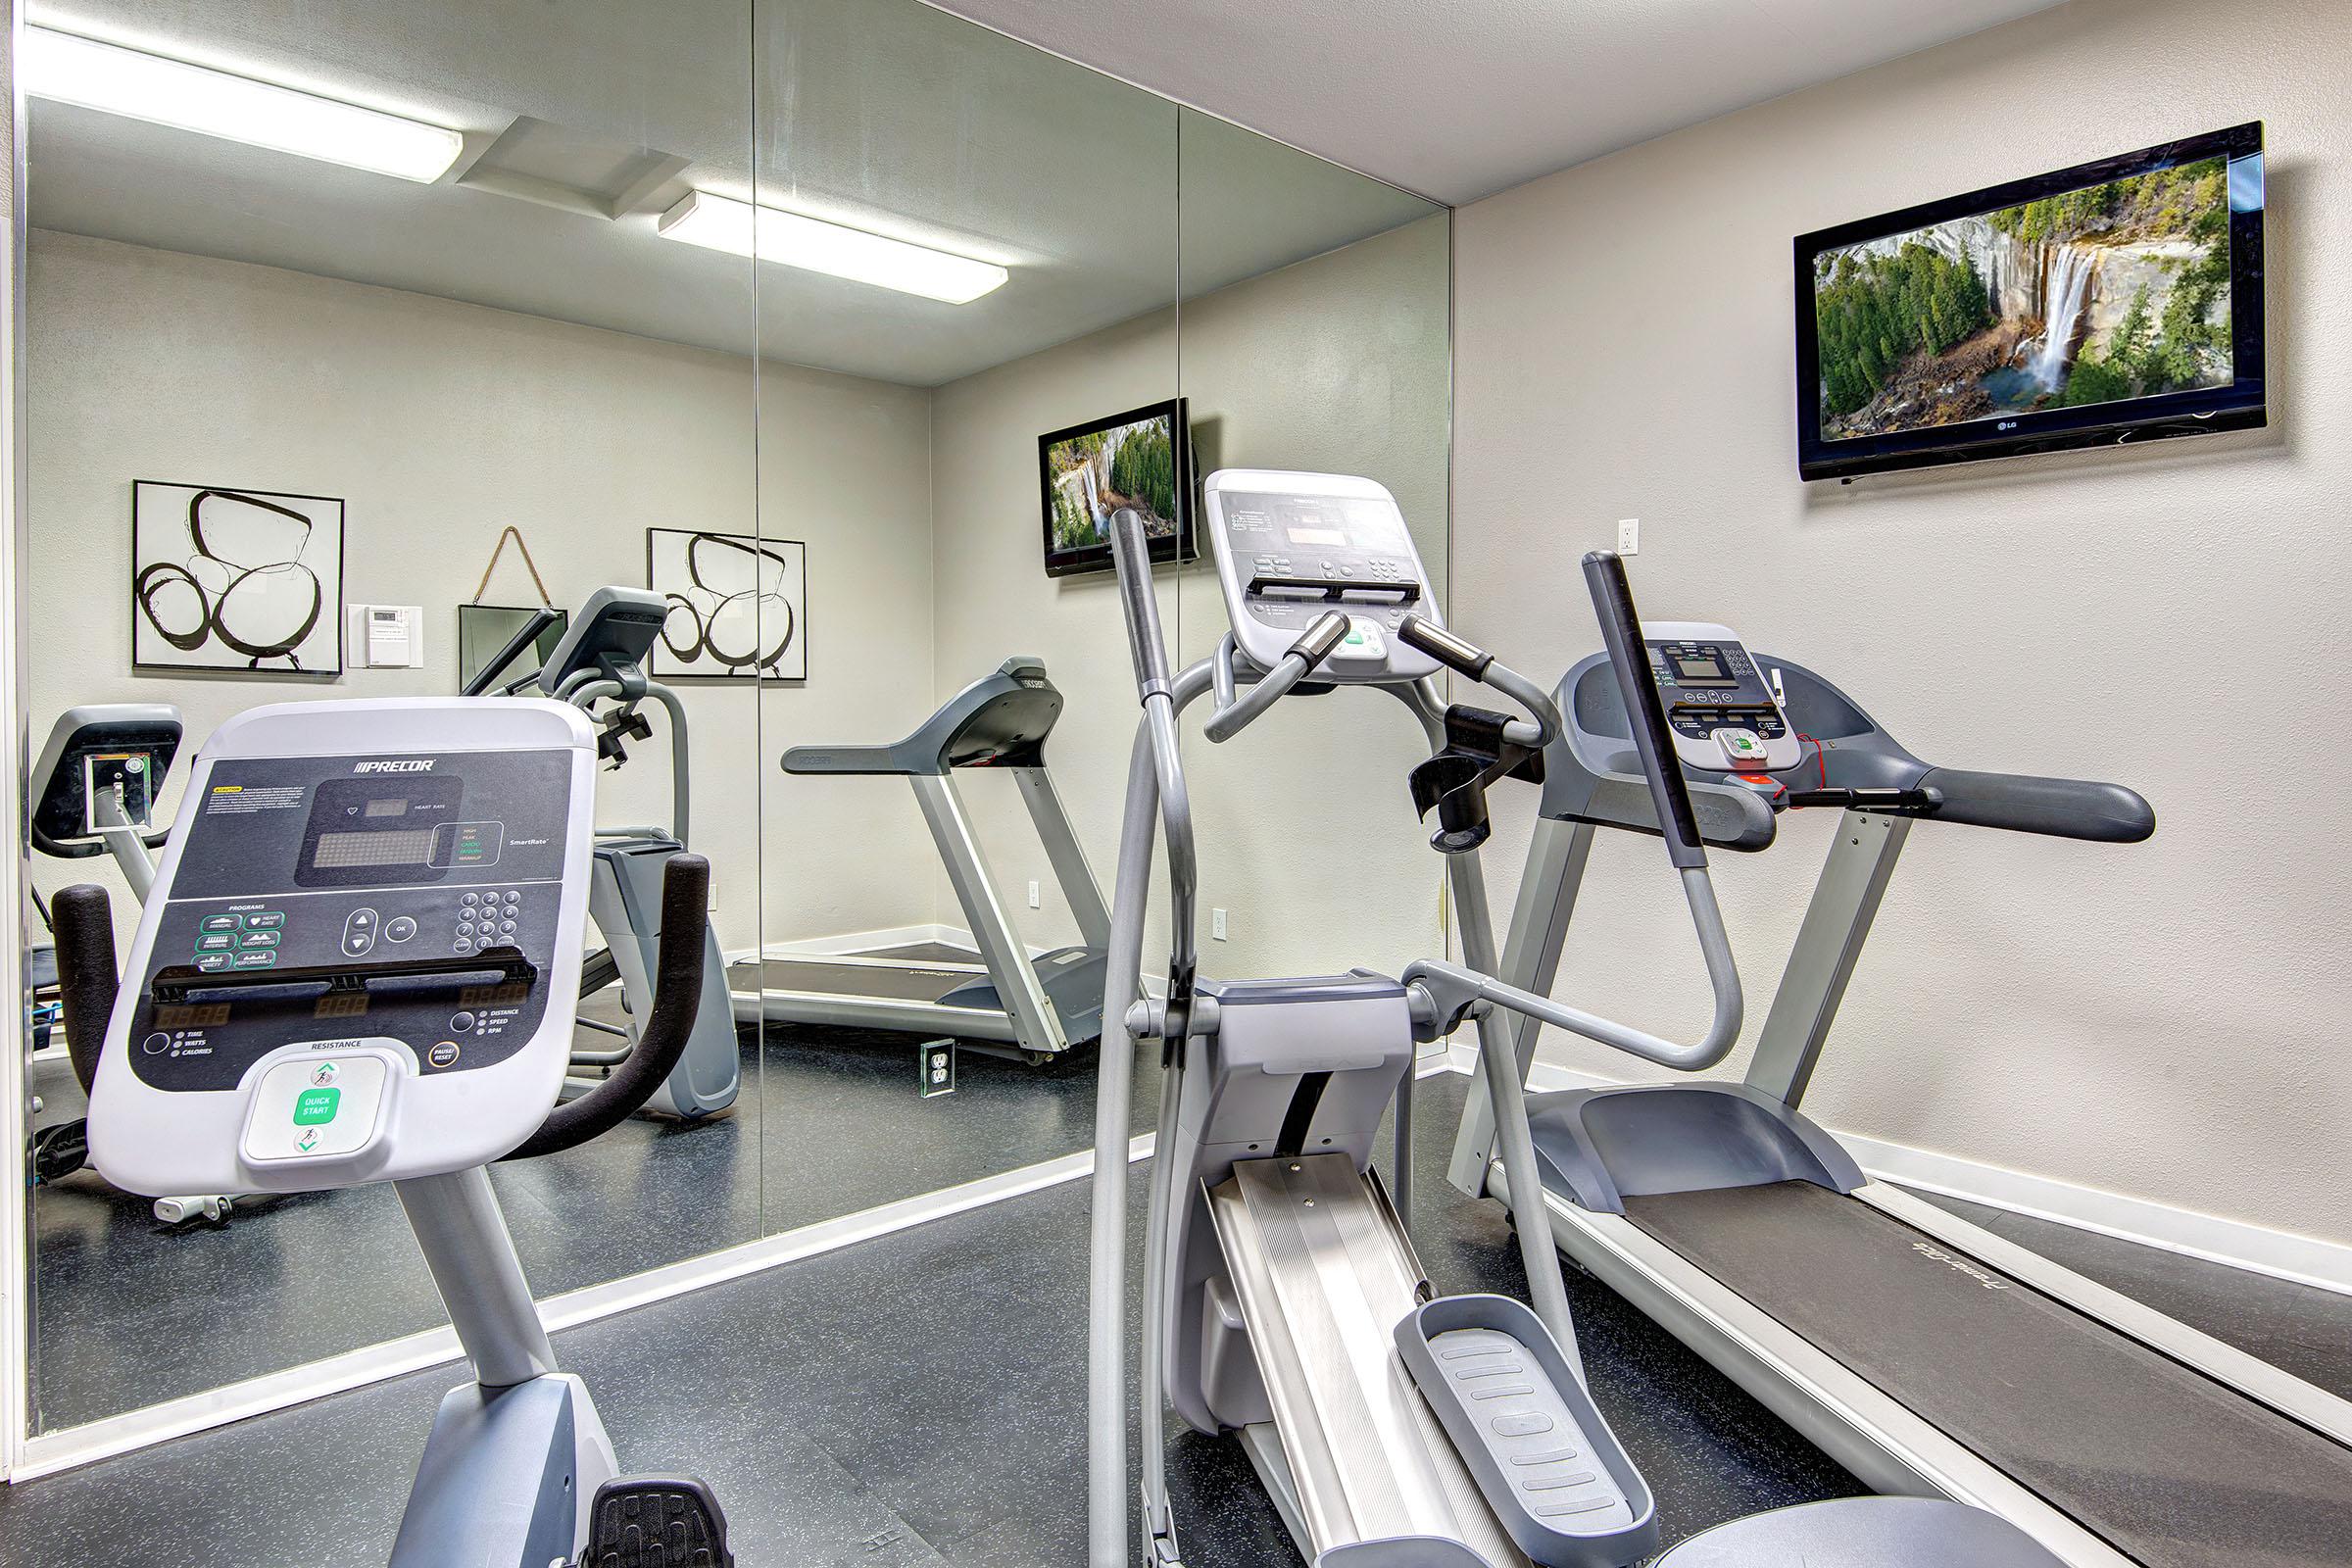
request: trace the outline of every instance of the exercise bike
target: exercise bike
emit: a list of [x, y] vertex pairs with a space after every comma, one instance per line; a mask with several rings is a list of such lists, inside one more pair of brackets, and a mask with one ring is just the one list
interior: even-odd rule
[[[576, 707], [535, 700], [393, 699], [269, 706], [232, 717], [201, 748], [120, 984], [107, 893], [77, 885], [53, 900], [61, 992], [71, 1038], [101, 1042], [87, 1117], [91, 1162], [128, 1192], [296, 1192], [391, 1182], [475, 1374], [441, 1402], [389, 1558], [395, 1568], [728, 1568], [725, 1519], [707, 1486], [687, 1476], [623, 1476], [584, 1382], [560, 1371], [487, 1174], [489, 1164], [567, 1150], [620, 1123], [667, 1080], [692, 1035], [707, 974], [707, 862], [679, 852], [665, 862], [656, 983], [634, 1051], [597, 1089], [558, 1105], [571, 1045], [592, 859], [595, 732]], [[479, 910], [491, 899], [514, 913], [481, 940]]]

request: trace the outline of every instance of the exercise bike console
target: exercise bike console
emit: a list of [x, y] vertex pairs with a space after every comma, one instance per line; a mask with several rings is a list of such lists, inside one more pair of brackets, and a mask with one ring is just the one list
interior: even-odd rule
[[258, 709], [223, 724], [202, 751], [136, 938], [92, 1098], [91, 1159], [116, 1184], [136, 1192], [310, 1190], [460, 1170], [495, 1159], [534, 1131], [556, 1099], [571, 1045], [572, 996], [546, 979], [576, 970], [585, 910], [594, 747], [587, 720], [568, 704], [502, 699], [464, 704], [314, 703]]

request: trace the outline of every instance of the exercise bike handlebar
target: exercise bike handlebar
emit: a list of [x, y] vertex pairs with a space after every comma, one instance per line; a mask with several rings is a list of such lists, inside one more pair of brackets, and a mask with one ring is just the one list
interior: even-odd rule
[[697, 1019], [702, 996], [707, 945], [709, 862], [700, 856], [681, 852], [665, 862], [654, 999], [636, 1045], [612, 1074], [588, 1093], [555, 1107], [535, 1133], [501, 1158], [508, 1160], [530, 1158], [569, 1149], [603, 1134], [636, 1112], [666, 1079], [683, 1054]]
[[104, 888], [91, 884], [77, 884], [59, 891], [51, 901], [51, 914], [64, 1027], [70, 1059], [84, 1095], [94, 1088], [99, 1061], [118, 992], [118, 963], [110, 897]]
[[[683, 1054], [699, 1010], [706, 951], [709, 863], [699, 856], [680, 853], [665, 863], [662, 928], [654, 1002], [637, 1045], [615, 1072], [590, 1093], [555, 1107], [536, 1132], [502, 1158], [519, 1159], [558, 1152], [590, 1140], [634, 1114], [667, 1077]], [[93, 1087], [119, 991], [118, 962], [109, 894], [97, 885], [79, 884], [62, 890], [51, 900], [64, 1027], [75, 1075], [85, 1093]]]

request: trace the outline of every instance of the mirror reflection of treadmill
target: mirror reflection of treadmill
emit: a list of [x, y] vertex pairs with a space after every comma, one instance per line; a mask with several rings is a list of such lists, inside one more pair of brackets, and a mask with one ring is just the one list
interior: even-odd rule
[[[973, 1047], [1042, 1064], [1099, 1038], [1109, 913], [1050, 776], [1043, 748], [1064, 705], [1039, 659], [1017, 656], [952, 698], [908, 737], [890, 745], [793, 747], [781, 760], [787, 773], [897, 775], [911, 785], [964, 916], [971, 947], [930, 943], [834, 955], [777, 950], [735, 959], [727, 970], [737, 1020], [893, 1030], [956, 1037]], [[1034, 954], [1026, 946], [993, 875], [955, 778], [957, 771], [978, 768], [1010, 772], [1080, 932], [1080, 942]]]

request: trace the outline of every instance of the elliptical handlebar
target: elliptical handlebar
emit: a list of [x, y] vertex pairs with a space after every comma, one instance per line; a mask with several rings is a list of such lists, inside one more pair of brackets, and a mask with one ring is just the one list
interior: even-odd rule
[[1583, 567], [1637, 750], [1672, 862], [1680, 869], [1705, 868], [1706, 857], [1690, 797], [1675, 752], [1656, 680], [1651, 676], [1637, 612], [1620, 555], [1596, 550], [1584, 557]]
[[1456, 633], [1416, 614], [1406, 614], [1396, 631], [1399, 640], [1469, 678], [1506, 695], [1530, 714], [1530, 720], [1511, 720], [1504, 726], [1504, 739], [1540, 751], [1563, 731], [1562, 713], [1549, 694], [1536, 683]]
[[530, 1158], [569, 1149], [603, 1134], [636, 1112], [667, 1078], [685, 1052], [700, 1008], [707, 946], [709, 862], [700, 856], [682, 852], [665, 861], [662, 905], [662, 924], [653, 1003], [636, 1044], [612, 1075], [588, 1093], [554, 1107], [536, 1132], [500, 1158], [507, 1160]]
[[[1398, 977], [1415, 995], [1416, 1028], [1432, 1040], [1451, 1032], [1477, 1004], [1493, 1004], [1678, 1070], [1696, 1071], [1718, 1064], [1737, 1041], [1743, 1019], [1744, 998], [1687, 791], [1668, 735], [1663, 710], [1642, 642], [1639, 617], [1619, 556], [1595, 551], [1584, 560], [1584, 570], [1642, 761], [1701, 949], [1715, 1000], [1708, 1030], [1695, 1042], [1679, 1043], [1564, 1004], [1458, 965], [1435, 959], [1416, 960]], [[1499, 667], [1464, 642], [1479, 663], [1479, 677], [1494, 685]], [[1448, 653], [1438, 652], [1430, 640], [1413, 644], [1460, 669]], [[1556, 726], [1558, 710], [1545, 704]]]

